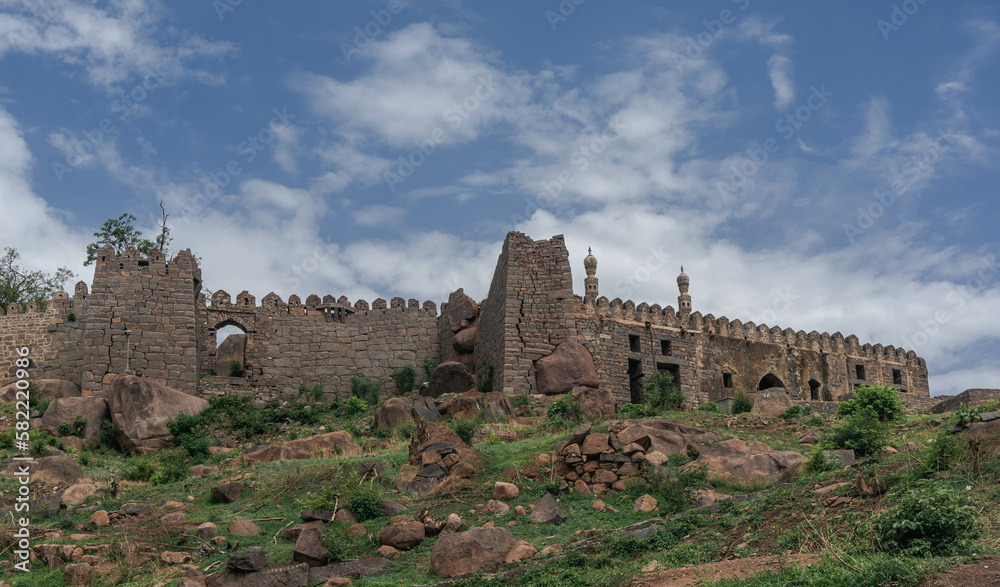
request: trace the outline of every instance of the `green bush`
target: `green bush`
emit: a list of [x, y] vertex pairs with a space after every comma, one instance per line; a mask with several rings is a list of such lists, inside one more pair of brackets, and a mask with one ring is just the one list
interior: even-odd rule
[[327, 549], [328, 561], [333, 564], [350, 560], [372, 556], [372, 548], [364, 534], [353, 536], [347, 533], [347, 526], [340, 524], [329, 524], [324, 526], [323, 533], [323, 540]]
[[346, 503], [349, 510], [354, 513], [359, 522], [375, 519], [383, 515], [383, 504], [382, 499], [383, 495], [378, 486], [374, 485], [361, 484], [357, 490], [348, 499]]
[[357, 470], [351, 464], [339, 464], [334, 466], [335, 474], [331, 476], [329, 481], [325, 483], [321, 489], [298, 500], [299, 505], [307, 509], [334, 510], [335, 507], [345, 508], [351, 511], [360, 522], [371, 520], [382, 516], [382, 500], [385, 493], [379, 484], [372, 482], [362, 482]]
[[955, 460], [958, 456], [959, 450], [958, 444], [954, 437], [945, 430], [936, 437], [933, 443], [929, 444], [925, 457], [925, 464], [929, 470], [936, 471], [945, 471], [950, 469]]
[[919, 480], [910, 488], [894, 489], [885, 500], [892, 505], [874, 518], [874, 527], [878, 538], [887, 550], [901, 550], [912, 556], [928, 557], [937, 556], [957, 556], [971, 554], [975, 546], [975, 540], [979, 534], [976, 522], [979, 516], [976, 507], [945, 484], [931, 480]]
[[53, 398], [42, 397], [34, 404], [34, 408], [42, 415], [45, 413]]
[[421, 367], [423, 372], [423, 382], [429, 381], [433, 372], [438, 365], [438, 361], [428, 357], [423, 360]]
[[796, 419], [803, 415], [803, 411], [802, 406], [798, 405], [793, 405], [785, 410], [782, 414], [782, 418], [789, 419]]
[[368, 405], [364, 400], [356, 396], [352, 396], [343, 404], [342, 409], [344, 416], [348, 417], [352, 417], [363, 412], [367, 409]]
[[114, 433], [114, 427], [111, 421], [105, 420], [107, 421], [102, 422], [99, 435], [99, 445], [104, 448], [109, 449], [115, 448], [116, 444]]
[[683, 394], [676, 386], [670, 372], [658, 371], [645, 377], [642, 383], [643, 400], [655, 410], [676, 410], [683, 405], [685, 398]]
[[156, 471], [156, 463], [153, 458], [146, 456], [137, 456], [127, 460], [124, 468], [122, 474], [125, 479], [131, 481], [149, 481]]
[[371, 429], [371, 435], [376, 438], [381, 439], [389, 439], [392, 435], [392, 429], [387, 427], [376, 427]]
[[513, 407], [521, 407], [526, 406], [530, 404], [530, 399], [527, 394], [516, 394], [518, 395], [511, 396], [510, 400]]
[[622, 419], [635, 419], [655, 416], [657, 414], [652, 409], [642, 404], [637, 404], [629, 403], [622, 406], [619, 411], [619, 417]]
[[811, 417], [806, 423], [806, 425], [811, 426], [823, 426], [824, 424], [823, 418], [818, 414], [816, 414], [811, 416]]
[[826, 472], [834, 469], [834, 465], [825, 457], [825, 452], [821, 446], [816, 446], [810, 453], [803, 464], [805, 472], [810, 473], [817, 473]]
[[887, 422], [881, 419], [873, 408], [868, 405], [854, 410], [838, 424], [824, 440], [824, 444], [837, 449], [852, 449], [859, 456], [876, 455], [886, 443], [888, 439], [889, 426]]
[[719, 413], [721, 410], [718, 404], [714, 402], [707, 402], [697, 406], [697, 410], [710, 413]]
[[397, 429], [396, 434], [397, 439], [402, 441], [406, 441], [410, 439], [413, 433], [414, 429], [414, 425], [411, 419], [399, 425]]
[[228, 363], [229, 373], [229, 377], [244, 377], [244, 366], [242, 362], [238, 360], [233, 360]]
[[839, 403], [837, 411], [837, 417], [847, 417], [866, 408], [871, 409], [878, 419], [885, 422], [896, 420], [902, 413], [904, 405], [895, 389], [885, 386], [860, 386], [854, 393], [852, 399]]
[[203, 419], [199, 416], [191, 416], [181, 412], [166, 421], [166, 426], [178, 445], [186, 451], [188, 455], [192, 457], [203, 458], [208, 456], [211, 442], [208, 436], [201, 429]]
[[156, 456], [156, 470], [149, 481], [154, 485], [161, 485], [178, 481], [186, 478], [188, 473], [187, 452], [183, 449], [171, 449], [167, 450], [161, 450]]
[[13, 429], [8, 429], [0, 431], [0, 449], [12, 449], [14, 446], [14, 442], [15, 438]]
[[86, 429], [88, 422], [86, 417], [82, 415], [77, 415], [75, 419], [74, 418], [73, 429], [74, 433], [77, 437], [82, 438], [84, 437]]
[[467, 444], [470, 444], [475, 433], [478, 427], [477, 423], [473, 420], [462, 418], [458, 418], [451, 421], [449, 426], [454, 433]]
[[580, 407], [578, 403], [574, 401], [570, 393], [566, 393], [556, 399], [549, 407], [547, 413], [547, 418], [553, 420], [559, 419], [569, 421], [580, 421], [583, 415]]
[[731, 413], [733, 414], [748, 413], [752, 411], [754, 403], [753, 399], [745, 392], [741, 390], [736, 393], [732, 398]]
[[68, 312], [67, 317], [68, 321], [72, 322], [76, 321], [77, 315], [73, 312]]
[[408, 364], [397, 368], [392, 373], [392, 378], [396, 385], [396, 394], [399, 395], [411, 392], [414, 388], [416, 379], [416, 368], [412, 365]]
[[59, 435], [65, 437], [70, 436], [74, 433], [72, 427], [69, 423], [65, 422], [59, 425], [57, 430]]
[[324, 389], [322, 384], [317, 383], [310, 387], [303, 384], [300, 385], [298, 390], [300, 395], [304, 395], [316, 402], [323, 400]]
[[492, 364], [486, 364], [479, 373], [479, 378], [476, 384], [477, 390], [482, 393], [489, 393], [492, 391], [493, 375], [494, 369]]
[[381, 382], [371, 377], [362, 375], [358, 373], [353, 373], [350, 379], [351, 391], [351, 396], [363, 399], [369, 406], [374, 406], [378, 405], [380, 395], [382, 391], [383, 387]]

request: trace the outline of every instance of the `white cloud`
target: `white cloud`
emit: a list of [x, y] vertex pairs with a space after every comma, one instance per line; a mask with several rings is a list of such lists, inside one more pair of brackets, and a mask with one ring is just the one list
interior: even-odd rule
[[381, 205], [377, 205], [364, 208], [357, 211], [353, 214], [355, 224], [368, 227], [393, 225], [399, 223], [404, 217], [406, 212], [403, 208]]
[[228, 42], [214, 42], [171, 28], [163, 29], [157, 25], [166, 12], [157, 0], [115, 0], [104, 10], [91, 3], [72, 0], [1, 0], [0, 8], [0, 56], [13, 52], [49, 54], [70, 65], [83, 67], [90, 84], [108, 90], [118, 89], [134, 78], [149, 78], [161, 84], [190, 76], [205, 84], [217, 85], [223, 82], [224, 76], [204, 69], [192, 68], [189, 63], [204, 59], [219, 60], [231, 57], [237, 52], [236, 46]]
[[779, 110], [785, 110], [791, 105], [795, 98], [795, 85], [791, 78], [792, 68], [793, 70], [792, 62], [787, 56], [775, 54], [768, 61], [768, 71], [771, 82], [775, 92], [775, 108]]

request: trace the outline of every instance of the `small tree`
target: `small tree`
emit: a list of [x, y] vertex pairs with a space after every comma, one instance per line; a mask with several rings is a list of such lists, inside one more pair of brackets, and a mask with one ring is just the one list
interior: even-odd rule
[[23, 306], [32, 301], [43, 303], [49, 300], [55, 292], [60, 290], [65, 282], [75, 275], [66, 267], [58, 268], [54, 274], [50, 274], [40, 271], [30, 271], [22, 267], [19, 262], [20, 255], [16, 249], [5, 246], [4, 254], [0, 259], [0, 306], [5, 312], [11, 303]]
[[685, 399], [683, 394], [676, 386], [672, 375], [664, 371], [658, 371], [644, 378], [642, 385], [643, 395], [646, 402], [656, 410], [675, 410], [681, 407]]
[[731, 411], [732, 414], [748, 413], [752, 411], [754, 405], [754, 401], [750, 395], [740, 389], [732, 398]]
[[[98, 250], [103, 246], [109, 244], [114, 248], [116, 254], [120, 254], [130, 247], [136, 248], [142, 255], [146, 255], [157, 245], [153, 241], [143, 238], [142, 233], [134, 227], [135, 217], [127, 213], [123, 213], [116, 219], [107, 219], [102, 226], [100, 231], [93, 234], [98, 240], [86, 246], [87, 259], [83, 265], [88, 266], [96, 260]], [[161, 240], [166, 244], [169, 232], [164, 225], [161, 235]]]
[[887, 422], [895, 420], [902, 414], [904, 405], [895, 389], [885, 386], [861, 386], [854, 393], [851, 399], [840, 403], [836, 413], [840, 417], [847, 417], [866, 408], [870, 408], [880, 421]]
[[392, 377], [396, 385], [396, 393], [399, 395], [411, 392], [414, 387], [416, 379], [416, 369], [412, 364], [407, 364], [393, 370]]

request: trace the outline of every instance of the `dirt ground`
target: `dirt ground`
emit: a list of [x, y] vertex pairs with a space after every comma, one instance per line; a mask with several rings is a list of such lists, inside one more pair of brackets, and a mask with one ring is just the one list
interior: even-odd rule
[[787, 567], [810, 564], [821, 560], [820, 554], [803, 554], [789, 555], [760, 555], [661, 571], [637, 578], [631, 587], [676, 587], [693, 586], [723, 579], [748, 577], [763, 571], [778, 571]]
[[959, 566], [936, 578], [923, 581], [918, 587], [975, 587], [1000, 585], [1000, 556], [992, 556], [983, 559], [978, 562]]

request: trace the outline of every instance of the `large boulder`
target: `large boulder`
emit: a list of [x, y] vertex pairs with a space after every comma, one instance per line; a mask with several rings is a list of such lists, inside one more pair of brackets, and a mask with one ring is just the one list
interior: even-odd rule
[[515, 418], [515, 408], [507, 395], [501, 392], [490, 392], [483, 395], [481, 399], [483, 406], [483, 420], [490, 423], [499, 422], [512, 422]]
[[398, 397], [392, 397], [385, 401], [377, 410], [375, 416], [375, 424], [376, 428], [384, 428], [395, 430], [397, 426], [410, 420], [411, 416], [411, 406], [405, 399]]
[[[32, 382], [38, 387], [34, 394], [36, 398], [43, 397], [52, 399], [66, 397], [81, 397], [81, 391], [78, 385], [70, 381], [50, 379], [37, 379]], [[0, 400], [7, 401], [14, 401], [18, 400], [16, 382], [15, 382], [0, 388]]]
[[449, 393], [464, 393], [475, 386], [474, 378], [464, 364], [454, 361], [440, 363], [433, 371], [426, 390], [426, 396], [437, 397]]
[[328, 458], [336, 456], [361, 456], [361, 448], [353, 442], [352, 436], [347, 431], [336, 431], [315, 436], [278, 443], [257, 451], [244, 455], [245, 462], [251, 464], [271, 461], [316, 458]]
[[401, 551], [409, 550], [420, 544], [425, 537], [425, 528], [423, 523], [415, 520], [410, 516], [403, 515], [393, 517], [381, 531], [379, 537], [379, 542], [383, 545], [387, 545]]
[[474, 352], [475, 344], [478, 328], [474, 326], [469, 328], [462, 330], [454, 335], [452, 339], [452, 346], [455, 351], [460, 354], [468, 354]]
[[133, 453], [143, 454], [153, 452], [169, 446], [173, 439], [166, 425], [166, 421], [182, 412], [191, 415], [196, 415], [209, 406], [206, 400], [172, 389], [154, 381], [130, 375], [121, 375], [114, 379], [108, 401], [112, 420], [118, 442]]
[[619, 441], [624, 445], [635, 442], [646, 449], [648, 453], [659, 452], [665, 455], [682, 452], [693, 455], [699, 453], [702, 445], [716, 442], [721, 438], [717, 433], [707, 430], [662, 420], [647, 420], [621, 431], [618, 435]]
[[225, 375], [229, 374], [229, 366], [232, 361], [237, 361], [242, 364], [244, 363], [247, 334], [231, 334], [218, 346], [216, 356], [216, 368], [218, 373]]
[[784, 388], [779, 388], [775, 387], [758, 391], [753, 398], [754, 402], [753, 406], [752, 413], [761, 415], [773, 419], [781, 418], [783, 413], [794, 404]]
[[470, 326], [477, 318], [479, 311], [479, 307], [476, 301], [464, 294], [464, 290], [461, 288], [450, 294], [447, 306], [443, 311], [453, 334]]
[[786, 477], [794, 476], [804, 459], [802, 455], [793, 451], [775, 451], [768, 445], [759, 441], [734, 438], [700, 447], [700, 456], [686, 467], [705, 467], [710, 478], [719, 478], [731, 483], [746, 485], [770, 485], [777, 482], [783, 473]]
[[593, 416], [597, 416], [603, 419], [614, 419], [617, 415], [617, 405], [613, 395], [610, 390], [604, 389], [596, 389], [589, 387], [578, 386], [573, 388], [571, 392], [573, 398], [579, 405], [583, 413], [589, 417]]
[[431, 554], [431, 570], [440, 577], [447, 578], [468, 573], [479, 572], [491, 573], [497, 570], [505, 561], [505, 557], [518, 542], [507, 528], [488, 527], [476, 527], [463, 532], [442, 534], [433, 547]]
[[963, 405], [972, 408], [981, 406], [993, 399], [1000, 399], [1000, 389], [987, 389], [977, 388], [975, 389], [968, 389], [957, 395], [944, 400], [930, 408], [929, 413], [939, 414], [954, 411]]
[[66, 455], [56, 455], [30, 461], [13, 461], [6, 467], [5, 474], [12, 475], [21, 471], [23, 466], [29, 470], [29, 480], [55, 484], [71, 484], [88, 483], [92, 480], [87, 476], [74, 459]]
[[564, 342], [556, 347], [552, 353], [536, 361], [536, 381], [538, 392], [545, 395], [556, 395], [570, 392], [573, 388], [579, 386], [595, 388], [599, 388], [599, 382], [593, 359], [589, 351], [579, 343], [573, 342]]
[[441, 419], [441, 415], [433, 399], [422, 395], [415, 398], [412, 409], [412, 414], [414, 418], [427, 422], [439, 422]]
[[95, 440], [99, 435], [103, 422], [111, 419], [107, 399], [95, 397], [72, 397], [64, 396], [52, 400], [41, 419], [41, 427], [55, 435], [59, 435], [59, 427], [66, 422], [75, 432], [75, 421], [78, 416], [82, 416], [87, 420], [83, 432], [83, 438], [87, 440]]

